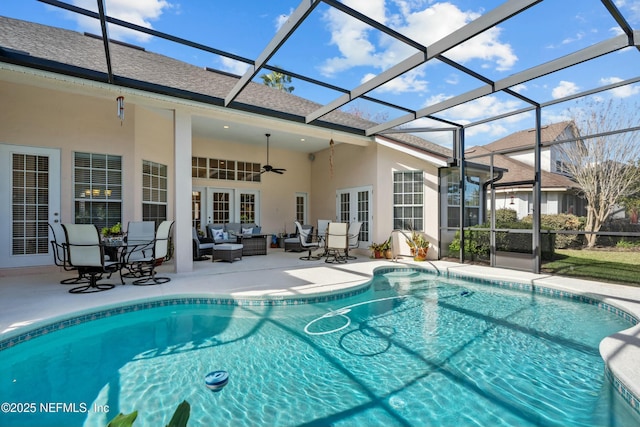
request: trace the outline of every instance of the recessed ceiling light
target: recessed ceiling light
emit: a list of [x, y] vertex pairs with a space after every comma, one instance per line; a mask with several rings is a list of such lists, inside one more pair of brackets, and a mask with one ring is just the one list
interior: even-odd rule
[[224, 125], [223, 128], [225, 129], [229, 129], [229, 126], [228, 125]]
[[301, 138], [301, 141], [303, 142], [306, 140], [303, 138]]

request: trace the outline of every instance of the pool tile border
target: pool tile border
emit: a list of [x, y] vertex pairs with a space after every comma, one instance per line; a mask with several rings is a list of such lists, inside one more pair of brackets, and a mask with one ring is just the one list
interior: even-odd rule
[[[180, 305], [224, 305], [247, 306], [279, 306], [296, 305], [334, 301], [358, 295], [369, 289], [369, 283], [363, 286], [343, 292], [329, 293], [304, 297], [272, 296], [245, 298], [236, 298], [232, 296], [214, 297], [201, 296], [197, 297], [183, 297], [175, 296], [170, 298], [164, 297], [77, 315], [42, 326], [0, 341], [0, 351], [11, 348], [19, 344], [49, 333], [69, 327], [96, 320], [152, 308]], [[570, 299], [591, 305], [614, 314], [635, 325], [639, 322], [638, 318], [623, 310], [595, 298], [524, 282], [518, 282], [503, 280], [489, 279], [448, 271], [444, 274], [439, 271], [418, 267], [394, 267], [378, 267], [373, 270], [373, 275], [383, 275], [388, 273], [407, 272], [421, 272], [454, 279], [464, 280], [479, 284], [527, 292], [531, 292], [560, 299]], [[640, 399], [631, 392], [605, 365], [605, 376], [610, 381], [614, 388], [631, 407], [636, 412], [640, 415]]]
[[159, 297], [138, 302], [75, 315], [71, 317], [55, 321], [50, 323], [7, 338], [0, 341], [0, 352], [4, 350], [38, 337], [73, 326], [92, 321], [111, 317], [116, 315], [129, 313], [154, 308], [181, 305], [219, 305], [242, 306], [282, 306], [308, 304], [333, 301], [351, 297], [362, 293], [369, 289], [370, 285], [368, 284], [342, 292], [312, 295], [305, 297], [272, 296], [239, 298], [231, 296], [212, 297], [206, 296], [187, 296]]

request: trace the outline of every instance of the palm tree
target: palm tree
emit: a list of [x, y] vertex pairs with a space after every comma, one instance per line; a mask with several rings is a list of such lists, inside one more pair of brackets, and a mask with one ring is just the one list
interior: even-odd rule
[[270, 73], [261, 75], [264, 84], [271, 87], [290, 93], [294, 91], [294, 87], [289, 84], [292, 82], [292, 77], [288, 75], [279, 72], [273, 71]]

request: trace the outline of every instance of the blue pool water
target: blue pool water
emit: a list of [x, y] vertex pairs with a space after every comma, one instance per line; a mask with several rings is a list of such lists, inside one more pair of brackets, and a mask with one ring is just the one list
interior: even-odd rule
[[[375, 276], [368, 291], [350, 298], [298, 306], [174, 305], [115, 315], [52, 332], [0, 352], [0, 397], [17, 411], [0, 413], [0, 426], [103, 426], [118, 413], [139, 412], [134, 426], [166, 425], [177, 405], [185, 399], [191, 404], [190, 426], [638, 426], [640, 419], [609, 385], [597, 347], [602, 338], [630, 326], [629, 322], [596, 306], [536, 294], [442, 278], [413, 271], [397, 271]], [[219, 369], [228, 372], [228, 383], [221, 391], [213, 392], [205, 386], [204, 376]]]

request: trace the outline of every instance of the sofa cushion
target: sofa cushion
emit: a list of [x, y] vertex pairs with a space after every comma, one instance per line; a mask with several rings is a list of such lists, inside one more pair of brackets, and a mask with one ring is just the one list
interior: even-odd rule
[[239, 223], [226, 223], [225, 226], [225, 231], [227, 231], [230, 235], [235, 234], [241, 234], [242, 230], [241, 229], [241, 224]]

